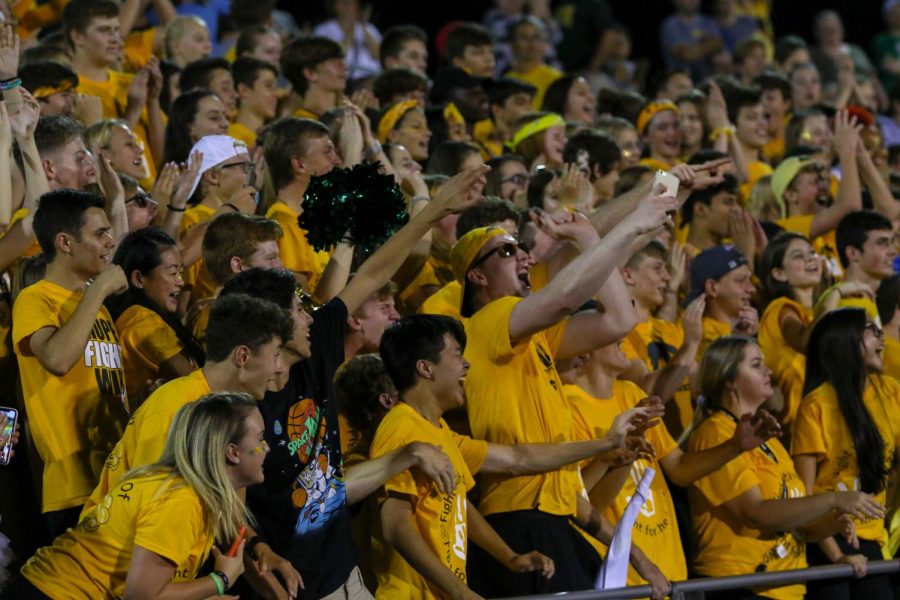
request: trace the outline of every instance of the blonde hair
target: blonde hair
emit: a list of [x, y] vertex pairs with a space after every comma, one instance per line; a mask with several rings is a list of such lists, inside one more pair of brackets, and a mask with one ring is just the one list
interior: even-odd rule
[[[125, 475], [125, 479], [155, 474], [166, 474], [175, 486], [186, 485], [192, 488], [200, 498], [209, 517], [209, 529], [219, 542], [233, 540], [244, 523], [253, 523], [253, 519], [228, 477], [224, 454], [227, 444], [239, 444], [246, 431], [244, 419], [257, 408], [257, 402], [248, 394], [224, 392], [209, 394], [182, 407], [173, 419], [162, 455], [157, 463], [132, 470]], [[176, 478], [180, 478], [183, 482], [175, 483]]]
[[691, 424], [686, 429], [678, 441], [679, 445], [684, 447], [694, 430], [712, 411], [721, 406], [728, 390], [728, 386], [736, 379], [740, 365], [745, 356], [746, 347], [757, 342], [747, 337], [729, 335], [720, 337], [713, 341], [705, 351], [701, 359], [698, 374], [698, 380], [700, 387], [700, 394]]
[[193, 23], [199, 25], [208, 30], [206, 22], [200, 17], [193, 15], [178, 15], [169, 22], [165, 27], [164, 40], [165, 57], [171, 60], [173, 57], [172, 44], [184, 35], [188, 23]]
[[776, 220], [785, 217], [784, 205], [778, 201], [771, 187], [772, 175], [767, 175], [757, 180], [752, 189], [746, 204], [746, 207], [754, 217], [760, 220]]
[[126, 121], [121, 119], [106, 119], [97, 122], [86, 129], [82, 135], [83, 140], [87, 149], [96, 155], [99, 149], [107, 149], [110, 143], [116, 127], [122, 127], [131, 132], [131, 129]]

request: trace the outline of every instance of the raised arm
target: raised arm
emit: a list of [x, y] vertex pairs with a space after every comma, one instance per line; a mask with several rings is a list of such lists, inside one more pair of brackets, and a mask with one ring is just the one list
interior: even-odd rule
[[857, 146], [860, 142], [859, 133], [861, 126], [857, 124], [855, 117], [850, 116], [846, 110], [839, 110], [835, 116], [833, 143], [837, 152], [842, 174], [837, 196], [833, 204], [816, 214], [810, 226], [810, 239], [816, 238], [836, 228], [843, 217], [851, 212], [862, 210], [862, 203], [860, 181], [856, 157]]
[[638, 248], [634, 246], [639, 237], [662, 227], [671, 220], [667, 213], [678, 209], [677, 199], [669, 197], [652, 196], [647, 198], [632, 212], [600, 241], [566, 266], [549, 283], [546, 287], [527, 297], [516, 305], [510, 317], [509, 332], [511, 342], [515, 343], [555, 324], [572, 313], [594, 295], [600, 286], [608, 280], [613, 271]]
[[480, 201], [488, 167], [480, 166], [465, 171], [451, 178], [430, 203], [387, 241], [362, 265], [349, 283], [338, 295], [347, 307], [349, 313], [353, 313], [375, 292], [383, 287], [402, 264], [415, 244], [444, 216], [462, 211]]
[[129, 287], [124, 273], [119, 265], [108, 265], [105, 269], [86, 290], [78, 306], [68, 321], [58, 328], [44, 327], [34, 332], [27, 341], [32, 353], [46, 370], [57, 376], [63, 376], [73, 367], [78, 360], [83, 359], [84, 349], [103, 302], [109, 295], [124, 292]]

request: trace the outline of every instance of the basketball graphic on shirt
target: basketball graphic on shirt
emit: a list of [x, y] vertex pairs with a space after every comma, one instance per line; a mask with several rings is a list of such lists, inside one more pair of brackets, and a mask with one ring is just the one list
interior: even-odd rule
[[289, 448], [292, 455], [298, 458], [300, 462], [304, 464], [308, 461], [315, 443], [324, 436], [326, 424], [320, 414], [320, 410], [312, 399], [304, 398], [292, 406], [289, 411], [287, 423], [287, 432], [289, 441]]

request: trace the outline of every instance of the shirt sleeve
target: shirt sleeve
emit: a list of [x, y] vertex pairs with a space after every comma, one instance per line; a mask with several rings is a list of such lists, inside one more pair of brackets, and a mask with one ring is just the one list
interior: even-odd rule
[[451, 435], [470, 472], [474, 474], [478, 472], [484, 463], [488, 449], [488, 443], [482, 440], [476, 440], [470, 437], [457, 434], [451, 430]]
[[528, 347], [528, 338], [513, 346], [509, 334], [509, 324], [512, 312], [521, 299], [512, 297], [507, 297], [492, 302], [477, 312], [470, 321], [471, 328], [475, 329], [479, 332], [477, 336], [471, 336], [483, 342], [486, 354], [491, 362], [503, 364], [512, 359], [514, 355], [522, 354]]
[[123, 344], [144, 357], [147, 362], [158, 365], [168, 360], [182, 351], [182, 345], [173, 329], [168, 325], [157, 314], [153, 313], [143, 318], [133, 322], [120, 333]]
[[[759, 486], [761, 482], [757, 475], [749, 453], [745, 452], [712, 473], [698, 480], [693, 484], [703, 495], [711, 506], [720, 506]], [[729, 434], [716, 423], [708, 421], [715, 417], [710, 417], [692, 435], [689, 443], [690, 451], [694, 452], [714, 447], [725, 441]]]
[[188, 558], [200, 539], [207, 535], [206, 521], [200, 501], [190, 489], [185, 487], [166, 492], [159, 498], [140, 510], [138, 516], [134, 543], [169, 560], [177, 565], [181, 564]]
[[[390, 423], [383, 423], [378, 429], [370, 449], [370, 459], [378, 458], [407, 445], [412, 439], [403, 431], [402, 422], [395, 420]], [[388, 494], [397, 494], [408, 496], [414, 507], [418, 499], [418, 489], [411, 471], [407, 469], [397, 474], [384, 484], [384, 491]]]
[[19, 296], [14, 304], [12, 321], [13, 325], [13, 344], [21, 355], [31, 356], [32, 354], [29, 344], [23, 342], [37, 331], [45, 327], [59, 328], [61, 324], [59, 316], [59, 306], [47, 295], [30, 291], [26, 288]]
[[791, 442], [791, 455], [811, 454], [821, 456], [828, 454], [823, 419], [822, 407], [815, 399], [815, 395], [810, 395], [802, 400], [795, 417]]

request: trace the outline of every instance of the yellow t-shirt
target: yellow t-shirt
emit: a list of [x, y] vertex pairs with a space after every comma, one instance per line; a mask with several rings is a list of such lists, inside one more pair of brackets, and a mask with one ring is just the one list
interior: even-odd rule
[[[665, 367], [683, 343], [684, 339], [683, 330], [679, 324], [652, 317], [647, 321], [640, 323], [627, 335], [622, 345], [622, 349], [628, 358], [642, 360], [650, 373]], [[666, 407], [666, 412], [677, 411], [678, 415], [677, 421], [681, 426], [679, 431], [669, 432], [675, 437], [691, 424], [694, 409], [693, 405], [690, 378], [686, 377], [673, 399]]]
[[448, 283], [435, 293], [426, 299], [416, 311], [421, 314], [432, 314], [450, 316], [464, 323], [467, 319], [463, 318], [460, 314], [462, 298], [462, 287], [460, 283], [454, 280]]
[[[134, 75], [107, 69], [108, 81], [91, 80], [79, 75], [79, 83], [75, 90], [79, 93], [99, 97], [102, 103], [104, 119], [124, 118], [128, 103], [128, 90], [134, 78]], [[149, 118], [146, 107], [141, 112], [140, 120], [131, 128], [135, 135], [143, 144], [147, 162], [150, 172], [149, 178], [153, 180], [156, 176], [156, 158], [152, 154], [149, 142]]]
[[753, 161], [748, 166], [748, 180], [740, 184], [740, 192], [742, 204], [746, 202], [749, 198], [753, 188], [760, 178], [771, 175], [774, 171], [768, 163], [760, 161]]
[[50, 512], [78, 506], [84, 503], [96, 484], [106, 457], [121, 435], [127, 418], [126, 407], [127, 398], [119, 336], [107, 309], [101, 306], [82, 356], [64, 376], [55, 376], [45, 369], [31, 351], [29, 342], [32, 334], [45, 327], [60, 328], [70, 320], [83, 299], [83, 293], [71, 291], [44, 279], [20, 292], [13, 308], [13, 345], [17, 354], [25, 403], [31, 432], [38, 452], [44, 463], [42, 512]]
[[[850, 432], [839, 408], [836, 394], [831, 384], [824, 383], [802, 399], [794, 424], [791, 451], [794, 456], [807, 454], [816, 456], [816, 478], [813, 489], [814, 493], [842, 490], [860, 490], [856, 453]], [[897, 409], [900, 396], [900, 383], [890, 377], [871, 375], [864, 392], [863, 401], [884, 442], [886, 468], [890, 470], [893, 461], [895, 449], [900, 439], [900, 414]], [[865, 521], [856, 520], [856, 532], [859, 538], [874, 541], [882, 545], [887, 541], [884, 521], [880, 519], [870, 519]], [[874, 496], [877, 502], [885, 504], [887, 493], [883, 490]]]
[[[0, 238], [4, 237], [11, 227], [17, 222], [25, 218], [29, 213], [28, 209], [24, 208], [20, 208], [11, 215], [9, 226], [0, 236]], [[42, 250], [36, 238], [35, 238], [32, 243], [19, 257], [26, 258], [31, 257], [41, 253]]]
[[[186, 287], [191, 288], [190, 305], [192, 306], [199, 301], [214, 296], [216, 287], [211, 278], [202, 257], [184, 270], [183, 279]], [[202, 204], [196, 204], [186, 210], [179, 227], [180, 236], [191, 228], [212, 218], [216, 214], [216, 209]]]
[[229, 123], [227, 135], [244, 142], [251, 151], [256, 146], [257, 132], [238, 122]]
[[[384, 492], [389, 495], [402, 495], [412, 501], [416, 527], [430, 548], [448, 569], [463, 581], [466, 581], [467, 534], [467, 493], [474, 485], [472, 474], [481, 468], [487, 453], [487, 443], [455, 434], [441, 418], [437, 427], [407, 404], [400, 402], [388, 412], [378, 427], [370, 449], [370, 458], [382, 456], [416, 441], [432, 444], [441, 448], [448, 456], [457, 475], [453, 494], [442, 494], [432, 480], [418, 471], [405, 470], [385, 483]], [[382, 537], [376, 534], [373, 540], [372, 565], [378, 580], [377, 598], [396, 600], [444, 597], [410, 566], [394, 548], [385, 543]]]
[[148, 380], [156, 380], [159, 376], [159, 365], [183, 351], [183, 347], [175, 332], [156, 312], [139, 305], [133, 305], [125, 310], [116, 321], [116, 328], [120, 333], [125, 371], [126, 386], [129, 397], [136, 397], [138, 393], [144, 389]]
[[215, 301], [215, 297], [209, 297], [192, 305], [185, 318], [187, 326], [195, 340], [206, 350], [205, 335], [208, 325], [211, 308]]
[[810, 228], [815, 215], [797, 215], [780, 219], [776, 223], [787, 231], [792, 231], [801, 234], [810, 239], [813, 247], [816, 252], [824, 256], [828, 259], [828, 269], [836, 278], [841, 278], [843, 273], [837, 251], [836, 234], [834, 229], [814, 239], [810, 238]]
[[488, 119], [484, 119], [475, 123], [473, 127], [473, 140], [480, 146], [482, 158], [486, 161], [504, 154], [504, 143], [500, 140], [496, 139], [496, 129], [492, 120]]
[[197, 493], [178, 477], [169, 480], [167, 472], [141, 476], [124, 481], [91, 512], [83, 515], [78, 525], [58, 537], [51, 546], [41, 548], [22, 568], [22, 575], [43, 593], [54, 598], [123, 598], [134, 547], [139, 546], [163, 557], [176, 566], [172, 582], [186, 582], [195, 579], [211, 548], [213, 537], [209, 525], [211, 521]]
[[[513, 346], [509, 336], [509, 322], [512, 311], [522, 298], [506, 297], [494, 301], [478, 310], [466, 324], [468, 340], [464, 355], [471, 365], [465, 383], [467, 399], [466, 406], [473, 437], [494, 443], [512, 445], [526, 443], [556, 443], [573, 440], [572, 415], [562, 391], [562, 384], [554, 364], [554, 358], [561, 344], [567, 319]], [[536, 509], [555, 515], [575, 515], [576, 493], [582, 488], [576, 464], [552, 472], [538, 475], [513, 476], [485, 473], [480, 484], [482, 492], [480, 510], [485, 515], [502, 512]]]
[[296, 118], [302, 118], [315, 120], [319, 120], [319, 115], [308, 110], [302, 107], [298, 107], [294, 112], [292, 116]]
[[279, 223], [283, 231], [282, 237], [278, 239], [279, 256], [286, 269], [305, 275], [307, 279], [309, 292], [313, 293], [324, 270], [330, 258], [330, 252], [324, 251], [316, 251], [309, 243], [305, 232], [298, 224], [299, 213], [290, 208], [283, 202], [277, 201], [267, 210], [266, 217], [274, 220]]
[[[761, 447], [745, 452], [711, 474], [696, 481], [689, 488], [691, 515], [697, 552], [692, 561], [693, 568], [698, 574], [714, 577], [754, 573], [760, 571], [780, 571], [806, 568], [806, 544], [789, 532], [771, 535], [752, 529], [734, 518], [724, 504], [757, 487], [765, 500], [801, 497], [805, 495], [805, 486], [796, 473], [790, 456], [778, 440], [773, 438], [766, 443], [767, 452]], [[696, 452], [717, 446], [731, 438], [736, 428], [736, 421], [726, 413], [715, 411], [698, 426], [689, 439], [689, 452]], [[802, 600], [806, 586], [799, 584], [777, 588], [753, 588], [755, 594], [781, 600]]]
[[431, 263], [426, 261], [422, 266], [415, 278], [398, 294], [401, 301], [405, 302], [423, 287], [428, 286], [436, 286], [439, 288], [444, 285], [438, 278]]
[[669, 163], [662, 160], [651, 157], [642, 158], [639, 162], [639, 165], [648, 167], [655, 170], [669, 171], [676, 163]]
[[789, 427], [793, 421], [803, 396], [803, 386], [805, 375], [805, 354], [797, 352], [784, 339], [781, 323], [786, 314], [791, 313], [797, 316], [805, 326], [813, 321], [813, 312], [790, 298], [783, 297], [775, 300], [768, 305], [760, 320], [758, 339], [766, 364], [772, 371], [773, 378], [780, 387], [785, 402], [780, 421], [785, 427]]
[[130, 469], [154, 463], [161, 457], [171, 423], [179, 409], [212, 391], [201, 369], [190, 374], [168, 382], [153, 392], [131, 417], [120, 440], [106, 458], [97, 486], [86, 503], [82, 513], [82, 518], [104, 499]]
[[125, 61], [125, 70], [128, 72], [136, 72], [145, 66], [154, 55], [154, 44], [158, 28], [153, 27], [139, 31], [131, 32], [126, 39], [124, 47]]
[[896, 379], [900, 379], [900, 341], [885, 334], [884, 341], [883, 361], [884, 365], [884, 374]]
[[702, 356], [708, 346], [714, 341], [720, 337], [726, 336], [731, 334], [731, 325], [710, 317], [703, 317], [702, 322], [702, 339], [698, 350], [697, 359], [698, 363], [702, 358]]
[[526, 72], [508, 71], [504, 76], [520, 80], [533, 85], [536, 89], [536, 93], [533, 100], [533, 106], [535, 110], [540, 110], [542, 105], [544, 96], [549, 86], [563, 75], [560, 71], [545, 64], [540, 64]]
[[[687, 568], [676, 518], [674, 505], [658, 460], [665, 457], [678, 445], [661, 424], [646, 431], [646, 439], [653, 445], [656, 455], [652, 460], [642, 459], [634, 462], [623, 487], [615, 499], [602, 513], [609, 522], [614, 524], [620, 521], [631, 497], [636, 490], [646, 468], [652, 467], [657, 473], [652, 482], [645, 502], [638, 516], [632, 531], [632, 540], [670, 580], [677, 581], [687, 579]], [[600, 438], [608, 431], [617, 415], [636, 406], [647, 395], [640, 387], [629, 381], [616, 380], [613, 385], [613, 394], [611, 398], [599, 399], [593, 397], [577, 386], [567, 385], [563, 387], [572, 410], [576, 440], [588, 440]], [[647, 583], [629, 564], [628, 585], [642, 585]]]

